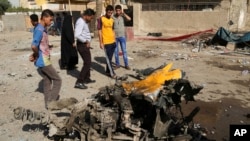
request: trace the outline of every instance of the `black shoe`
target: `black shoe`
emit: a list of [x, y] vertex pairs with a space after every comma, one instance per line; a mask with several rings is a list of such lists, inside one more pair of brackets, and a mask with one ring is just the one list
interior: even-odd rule
[[65, 66], [60, 66], [61, 71], [62, 70], [66, 70], [68, 68]]
[[67, 70], [73, 70], [77, 69], [77, 66], [69, 66], [68, 65]]
[[90, 83], [95, 83], [97, 81], [95, 80], [87, 79], [83, 82], [87, 84]]
[[82, 83], [76, 83], [74, 88], [85, 89], [89, 88]]

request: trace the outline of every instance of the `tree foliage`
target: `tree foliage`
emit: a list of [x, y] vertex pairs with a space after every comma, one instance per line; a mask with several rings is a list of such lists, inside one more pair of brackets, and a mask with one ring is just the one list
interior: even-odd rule
[[9, 1], [7, 0], [0, 0], [0, 15], [3, 15], [6, 10], [10, 7], [11, 7], [11, 5]]
[[18, 7], [11, 7], [7, 9], [6, 12], [27, 12], [30, 10], [28, 8]]
[[32, 9], [20, 7], [11, 7], [7, 9], [6, 12], [40, 12], [43, 10], [38, 8], [39, 9]]

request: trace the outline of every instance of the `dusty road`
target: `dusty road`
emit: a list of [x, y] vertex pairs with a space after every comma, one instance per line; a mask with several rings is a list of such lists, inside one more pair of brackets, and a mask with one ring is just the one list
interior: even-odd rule
[[[204, 87], [200, 94], [195, 97], [196, 102], [183, 103], [184, 112], [190, 113], [191, 107], [200, 106], [201, 110], [193, 121], [208, 129], [208, 137], [218, 140], [228, 140], [229, 136], [229, 124], [250, 124], [250, 118], [246, 116], [250, 114], [250, 72], [250, 56], [239, 54], [221, 54], [225, 50], [216, 50], [210, 47], [202, 49], [200, 53], [194, 53], [191, 46], [185, 47], [179, 42], [147, 41], [135, 40], [129, 41], [127, 46], [129, 61], [131, 68], [143, 69], [149, 67], [157, 67], [165, 63], [174, 62], [173, 69], [178, 68], [186, 72], [186, 77], [191, 81], [197, 84], [203, 85]], [[14, 120], [13, 113], [13, 109], [20, 106], [37, 111], [45, 111], [42, 90], [41, 78], [32, 62], [28, 62], [28, 57], [31, 53], [30, 46], [32, 35], [30, 32], [12, 32], [10, 33], [0, 33], [0, 104], [1, 108], [0, 123], [0, 140], [9, 141], [35, 141], [48, 140], [41, 131], [37, 130], [31, 124]], [[54, 45], [52, 52], [52, 58], [53, 64], [63, 81], [61, 92], [61, 98], [65, 98], [74, 97], [80, 100], [98, 92], [98, 88], [115, 83], [114, 81], [104, 75], [105, 60], [104, 53], [99, 47], [98, 40], [94, 38], [92, 44], [92, 76], [97, 82], [93, 84], [89, 84], [88, 90], [81, 90], [73, 88], [79, 71], [82, 66], [82, 62], [80, 58], [77, 70], [73, 71], [60, 70], [58, 62], [60, 58], [60, 37], [56, 36], [49, 36], [50, 43]], [[121, 68], [115, 71], [118, 75], [129, 74], [134, 74], [133, 70], [127, 70]], [[129, 76], [129, 82], [135, 79]]]

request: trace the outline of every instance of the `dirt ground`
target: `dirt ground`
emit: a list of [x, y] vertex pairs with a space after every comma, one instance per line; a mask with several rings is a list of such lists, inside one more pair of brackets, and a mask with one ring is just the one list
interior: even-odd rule
[[[204, 48], [199, 52], [192, 52], [192, 46], [186, 46], [179, 42], [172, 42], [141, 40], [134, 40], [128, 41], [127, 46], [130, 68], [144, 69], [148, 67], [157, 67], [165, 63], [173, 62], [173, 69], [179, 68], [185, 72], [188, 79], [196, 84], [205, 86], [204, 88], [195, 98], [195, 102], [183, 103], [183, 107], [184, 113], [190, 113], [193, 107], [200, 106], [200, 111], [195, 118], [194, 122], [207, 129], [207, 136], [212, 139], [225, 141], [229, 140], [229, 124], [250, 124], [250, 71], [250, 56], [236, 53], [227, 53], [228, 51], [224, 49], [218, 50], [211, 47]], [[19, 31], [8, 33], [0, 33], [0, 107], [0, 141], [36, 141], [49, 140], [44, 136], [42, 131], [37, 129], [29, 123], [15, 120], [13, 116], [13, 109], [19, 106], [36, 111], [46, 111], [44, 107], [44, 98], [42, 92], [42, 79], [33, 63], [28, 61], [28, 57], [31, 53], [30, 45], [32, 37], [32, 33]], [[111, 79], [104, 75], [105, 59], [103, 50], [99, 49], [98, 39], [94, 38], [91, 45], [93, 47], [92, 51], [92, 65], [91, 78], [98, 82], [88, 85], [89, 88], [85, 90], [75, 89], [74, 86], [77, 76], [82, 66], [82, 61], [80, 57], [77, 70], [72, 71], [60, 70], [59, 66], [60, 52], [60, 36], [49, 36], [50, 43], [54, 45], [52, 52], [52, 57], [53, 65], [56, 69], [63, 80], [62, 87], [60, 94], [62, 98], [74, 97], [80, 100], [97, 93], [99, 88], [108, 85], [114, 84], [115, 80]], [[134, 70], [128, 70], [121, 68], [115, 71], [118, 75], [129, 74], [135, 74]], [[129, 77], [128, 81], [134, 81], [134, 77]], [[122, 56], [120, 60], [123, 66]]]

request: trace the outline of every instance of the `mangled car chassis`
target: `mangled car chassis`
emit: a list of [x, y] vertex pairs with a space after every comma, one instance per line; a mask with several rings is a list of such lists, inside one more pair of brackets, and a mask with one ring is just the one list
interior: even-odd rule
[[[46, 125], [48, 128], [48, 136], [55, 140], [59, 138], [66, 138], [77, 139], [83, 141], [110, 141], [117, 140], [146, 141], [153, 140], [166, 141], [207, 140], [201, 127], [194, 127], [193, 118], [199, 111], [199, 107], [194, 108], [189, 115], [183, 115], [180, 105], [183, 97], [188, 103], [188, 101], [194, 101], [194, 95], [198, 94], [202, 87], [197, 85], [193, 85], [187, 80], [183, 78], [183, 73], [180, 69], [170, 70], [173, 64], [169, 64], [156, 69], [149, 74], [144, 79], [130, 82], [124, 81], [117, 81], [114, 85], [101, 88], [97, 94], [93, 95], [93, 97], [78, 101], [74, 98], [64, 99], [50, 103], [48, 107], [48, 113], [34, 112], [31, 110], [20, 107], [14, 109], [14, 117], [17, 119], [27, 120], [32, 123], [40, 123]], [[143, 70], [137, 70], [137, 72], [142, 72]]]

